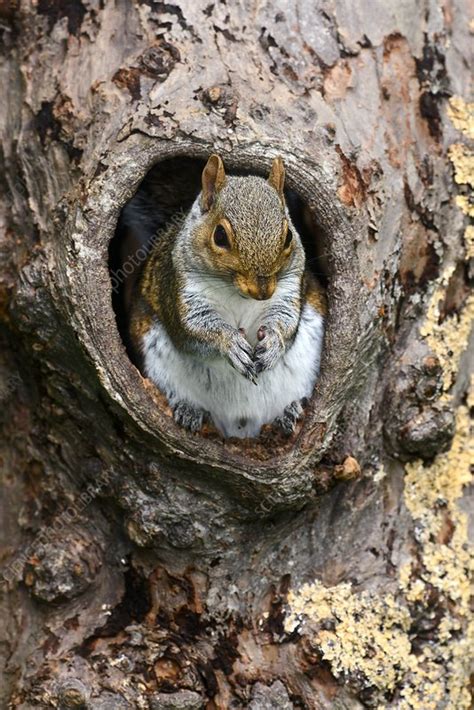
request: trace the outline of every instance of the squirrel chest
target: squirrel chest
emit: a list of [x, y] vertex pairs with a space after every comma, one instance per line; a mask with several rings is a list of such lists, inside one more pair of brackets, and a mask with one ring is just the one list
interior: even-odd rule
[[[298, 328], [293, 342], [274, 367], [261, 373], [256, 384], [244, 378], [224, 358], [216, 357], [206, 360], [176, 348], [162, 323], [155, 322], [143, 337], [142, 346], [145, 373], [167, 397], [172, 407], [183, 400], [210, 413], [213, 424], [227, 437], [254, 437], [258, 435], [262, 426], [281, 416], [287, 406], [311, 396], [319, 369], [324, 327], [323, 315], [308, 303], [303, 306]], [[214, 298], [220, 300], [216, 305], [221, 315], [237, 328], [244, 328], [251, 345], [257, 343], [257, 332], [264, 309], [269, 303], [244, 299], [224, 288], [220, 291], [216, 290]]]

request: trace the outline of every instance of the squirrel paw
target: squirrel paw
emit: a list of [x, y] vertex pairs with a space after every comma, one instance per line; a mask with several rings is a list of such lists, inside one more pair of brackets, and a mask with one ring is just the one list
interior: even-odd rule
[[182, 400], [173, 405], [173, 415], [176, 422], [186, 429], [194, 433], [200, 431], [204, 422], [208, 416], [206, 411], [195, 407], [189, 403], [183, 400]]
[[235, 331], [231, 340], [230, 346], [227, 353], [227, 357], [234, 368], [241, 374], [255, 384], [257, 384], [256, 378], [257, 372], [255, 364], [253, 360], [253, 351], [252, 347], [241, 332]]
[[283, 339], [277, 331], [262, 325], [258, 331], [257, 335], [259, 342], [255, 348], [254, 353], [254, 360], [257, 374], [273, 367], [285, 351], [285, 347]]
[[285, 408], [283, 414], [275, 419], [274, 423], [285, 435], [289, 436], [295, 431], [296, 423], [302, 416], [304, 412], [303, 408], [306, 403], [306, 398], [301, 401], [294, 401]]

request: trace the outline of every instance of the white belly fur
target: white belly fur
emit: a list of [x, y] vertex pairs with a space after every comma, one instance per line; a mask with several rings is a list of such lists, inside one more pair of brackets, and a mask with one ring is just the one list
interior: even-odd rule
[[[282, 414], [286, 406], [297, 400], [311, 396], [319, 370], [324, 328], [324, 318], [309, 305], [305, 304], [297, 333], [291, 346], [273, 368], [259, 374], [257, 386], [253, 384], [233, 369], [231, 365], [223, 359], [204, 360], [177, 350], [162, 325], [156, 322], [143, 338], [144, 367], [145, 373], [167, 397], [172, 406], [178, 401], [183, 400], [210, 413], [215, 425], [225, 436], [246, 437], [257, 437], [263, 424], [269, 423]], [[260, 303], [252, 300], [247, 312], [236, 317], [231, 302], [221, 307], [227, 322], [237, 327], [244, 327], [250, 342], [255, 343], [257, 330], [260, 324]]]

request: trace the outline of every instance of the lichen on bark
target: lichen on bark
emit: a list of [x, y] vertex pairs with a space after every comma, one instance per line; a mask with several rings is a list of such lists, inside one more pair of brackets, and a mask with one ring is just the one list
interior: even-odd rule
[[[414, 557], [400, 566], [397, 592], [383, 595], [374, 591], [355, 592], [347, 582], [328, 588], [318, 581], [289, 592], [285, 629], [289, 635], [297, 630], [317, 648], [336, 676], [344, 678], [360, 689], [372, 690], [372, 702], [408, 710], [436, 710], [441, 707], [468, 709], [470, 705], [469, 681], [470, 653], [474, 643], [474, 621], [470, 612], [471, 581], [474, 570], [474, 554], [468, 547], [467, 515], [460, 507], [464, 488], [472, 481], [471, 466], [474, 454], [472, 425], [467, 405], [458, 409], [455, 435], [449, 452], [439, 454], [429, 467], [422, 460], [407, 464], [404, 499], [413, 521], [417, 546]], [[420, 628], [431, 633], [417, 641], [415, 654], [413, 643]]]

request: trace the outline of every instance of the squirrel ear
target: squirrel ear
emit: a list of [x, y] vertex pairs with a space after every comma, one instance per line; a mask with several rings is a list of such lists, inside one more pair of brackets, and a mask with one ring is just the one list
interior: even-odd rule
[[223, 187], [226, 181], [225, 171], [223, 162], [220, 156], [216, 154], [212, 154], [208, 160], [202, 174], [202, 209], [207, 212], [211, 207], [215, 199], [216, 195]]
[[270, 172], [268, 179], [269, 184], [276, 189], [280, 196], [283, 201], [284, 197], [284, 190], [285, 170], [282, 158], [279, 156], [273, 160]]

